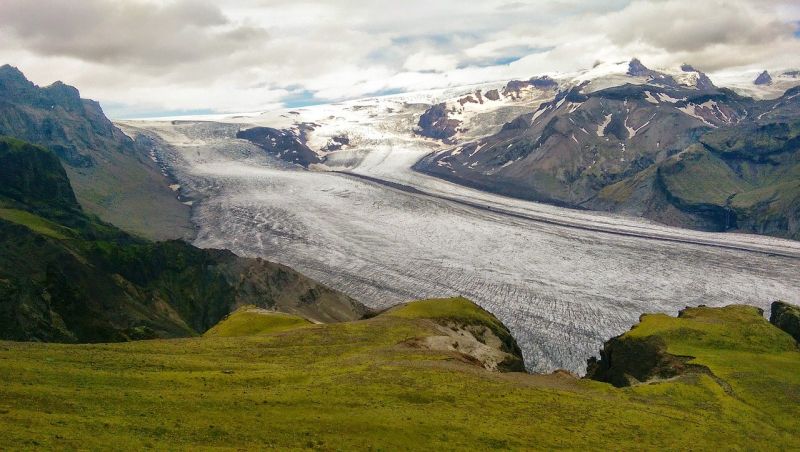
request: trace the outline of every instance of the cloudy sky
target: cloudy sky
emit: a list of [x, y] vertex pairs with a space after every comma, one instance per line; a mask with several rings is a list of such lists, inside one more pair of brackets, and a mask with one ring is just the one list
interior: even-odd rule
[[85, 97], [98, 99], [111, 117], [140, 117], [184, 113], [250, 111], [374, 95], [522, 77], [591, 67], [596, 62], [622, 61], [637, 55], [648, 67], [665, 67], [687, 62], [706, 72], [800, 67], [800, 3], [796, 0], [478, 0], [225, 0], [0, 0], [0, 62], [15, 65], [40, 86], [59, 80], [77, 86]]

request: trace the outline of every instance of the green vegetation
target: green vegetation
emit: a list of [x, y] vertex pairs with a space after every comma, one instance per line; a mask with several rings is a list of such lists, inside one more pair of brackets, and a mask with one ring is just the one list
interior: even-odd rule
[[245, 306], [230, 314], [219, 323], [204, 333], [203, 337], [232, 337], [249, 336], [274, 333], [311, 325], [309, 321], [303, 318], [289, 314], [266, 310], [252, 306]]
[[682, 204], [691, 205], [709, 204], [724, 207], [735, 194], [749, 189], [748, 183], [741, 179], [719, 158], [707, 151], [701, 145], [694, 145], [675, 157], [662, 164], [659, 170], [659, 174], [670, 194]]
[[489, 326], [493, 331], [505, 328], [499, 320], [490, 313], [463, 297], [425, 300], [398, 306], [387, 311], [385, 315], [410, 319], [449, 320], [464, 324], [480, 324]]
[[487, 372], [455, 351], [435, 351], [408, 346], [409, 339], [437, 335], [436, 319], [461, 319], [491, 327], [495, 319], [462, 299], [417, 302], [362, 321], [304, 327], [243, 337], [209, 337], [91, 345], [69, 345], [0, 342], [0, 444], [0, 448], [179, 449], [214, 448], [239, 449], [320, 449], [329, 450], [378, 449], [637, 449], [792, 449], [800, 446], [800, 353], [789, 336], [766, 322], [754, 307], [695, 308], [676, 318], [660, 315], [647, 316], [628, 336], [661, 338], [670, 353], [694, 356], [693, 361], [712, 371], [624, 388], [562, 374], [538, 375]]
[[243, 259], [227, 251], [200, 249], [181, 241], [151, 242], [132, 236], [83, 212], [76, 200], [65, 172], [56, 156], [46, 149], [9, 138], [0, 138], [0, 339], [72, 342], [106, 342], [163, 337], [183, 337], [201, 334], [239, 306], [250, 304], [300, 314], [318, 321], [341, 321], [361, 318], [367, 311], [362, 305], [283, 266], [258, 259]]
[[56, 239], [63, 240], [73, 234], [71, 230], [34, 214], [21, 210], [0, 208], [0, 219], [25, 226], [34, 232], [43, 235]]
[[800, 152], [797, 148], [800, 124], [771, 123], [767, 125], [716, 129], [703, 135], [701, 143], [692, 145], [680, 153], [613, 184], [604, 187], [592, 201], [597, 208], [622, 210], [654, 218], [666, 223], [719, 231], [738, 230], [800, 239]]

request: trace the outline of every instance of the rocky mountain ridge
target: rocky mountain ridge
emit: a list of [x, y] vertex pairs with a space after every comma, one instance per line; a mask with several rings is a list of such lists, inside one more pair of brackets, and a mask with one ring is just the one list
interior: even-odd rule
[[[533, 112], [522, 115], [504, 125], [498, 133], [478, 140], [462, 143], [429, 156], [414, 166], [418, 170], [468, 185], [513, 196], [572, 207], [617, 211], [651, 218], [668, 224], [720, 231], [733, 229], [797, 238], [798, 230], [797, 188], [793, 178], [797, 168], [796, 120], [800, 117], [800, 88], [791, 89], [778, 99], [761, 101], [741, 96], [726, 88], [717, 88], [699, 75], [691, 87], [672, 76], [647, 69], [637, 59], [629, 64], [628, 76], [646, 79], [644, 83], [631, 83], [591, 91], [589, 81], [557, 93], [553, 100], [543, 103]], [[698, 197], [694, 202], [683, 202], [682, 194], [668, 188], [676, 178], [683, 178], [680, 186]], [[710, 173], [716, 171], [722, 185], [713, 190], [702, 188]], [[695, 162], [707, 173], [702, 175], [685, 172], [686, 164], [673, 164], [683, 160]], [[749, 148], [745, 154], [722, 150], [731, 139]], [[750, 133], [763, 138], [748, 141]]]
[[169, 186], [171, 182], [151, 158], [147, 147], [135, 142], [115, 126], [105, 115], [97, 101], [81, 98], [78, 90], [59, 81], [45, 87], [40, 87], [27, 80], [23, 73], [11, 65], [2, 65], [0, 69], [0, 135], [11, 136], [46, 147], [56, 153], [64, 165], [79, 202], [88, 211], [131, 232], [147, 237], [160, 239], [192, 236], [192, 229], [189, 223], [189, 207], [181, 204]]

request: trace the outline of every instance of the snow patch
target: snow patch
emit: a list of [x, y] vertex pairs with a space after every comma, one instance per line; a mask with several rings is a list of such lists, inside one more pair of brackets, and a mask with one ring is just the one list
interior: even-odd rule
[[596, 134], [598, 137], [602, 137], [606, 136], [604, 131], [606, 128], [610, 123], [612, 118], [612, 114], [607, 114], [609, 115], [606, 115], [603, 121], [598, 127]]

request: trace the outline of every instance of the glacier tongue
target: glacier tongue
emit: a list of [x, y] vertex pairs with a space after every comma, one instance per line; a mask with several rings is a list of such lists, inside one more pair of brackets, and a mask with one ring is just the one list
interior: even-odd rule
[[[674, 313], [688, 305], [754, 304], [764, 308], [777, 299], [800, 304], [800, 280], [797, 276], [800, 243], [766, 237], [686, 231], [623, 217], [562, 209], [481, 192], [414, 172], [410, 167], [426, 153], [444, 149], [438, 143], [415, 136], [410, 131], [423, 107], [400, 98], [383, 98], [245, 118], [220, 119], [215, 122], [125, 122], [126, 128], [155, 137], [160, 161], [166, 162], [184, 194], [194, 199], [193, 214], [199, 246], [227, 248], [245, 256], [260, 256], [285, 264], [377, 308], [413, 299], [463, 294], [496, 314], [512, 331], [522, 347], [530, 371], [551, 371], [559, 367], [583, 373], [586, 358], [596, 353], [603, 341], [628, 329], [644, 311]], [[309, 171], [270, 158], [260, 149], [235, 137], [237, 130], [258, 125], [286, 128], [299, 121], [316, 124], [308, 142], [317, 149], [333, 137], [347, 133], [349, 144]]]

